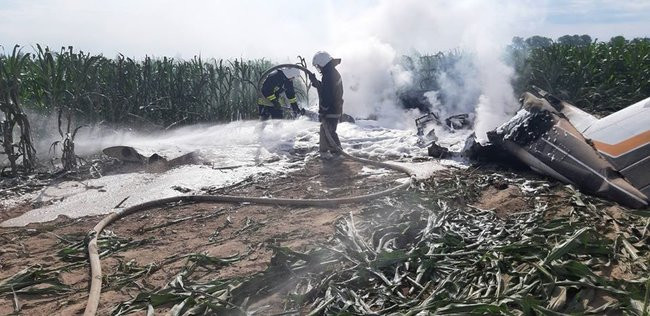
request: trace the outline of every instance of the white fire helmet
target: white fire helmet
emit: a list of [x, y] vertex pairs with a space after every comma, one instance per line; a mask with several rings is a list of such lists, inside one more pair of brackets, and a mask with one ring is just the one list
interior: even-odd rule
[[284, 75], [289, 79], [292, 79], [300, 76], [300, 70], [296, 68], [282, 68], [281, 70]]
[[326, 66], [331, 60], [333, 60], [332, 56], [328, 53], [324, 51], [319, 51], [314, 55], [313, 60], [313, 66], [317, 68], [322, 68]]

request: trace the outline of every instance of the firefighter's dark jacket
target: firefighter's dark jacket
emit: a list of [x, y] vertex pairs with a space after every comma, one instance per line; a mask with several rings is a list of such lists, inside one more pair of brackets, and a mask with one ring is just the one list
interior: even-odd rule
[[319, 113], [325, 115], [331, 116], [332, 115], [336, 115], [340, 116], [342, 114], [343, 98], [343, 88], [341, 74], [334, 68], [340, 63], [340, 59], [332, 59], [322, 70], [322, 81], [312, 80], [312, 84], [317, 88], [319, 97]]
[[[263, 95], [267, 100], [272, 102], [276, 106], [280, 105], [279, 100], [280, 94], [284, 91], [286, 95], [290, 104], [295, 104], [297, 100], [294, 88], [292, 81], [287, 78], [281, 71], [273, 71], [266, 79], [262, 85], [261, 91]], [[260, 101], [259, 103], [264, 105], [266, 102]]]

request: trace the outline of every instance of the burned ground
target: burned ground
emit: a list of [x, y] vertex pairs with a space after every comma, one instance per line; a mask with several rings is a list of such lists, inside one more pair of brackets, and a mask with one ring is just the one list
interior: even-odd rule
[[[178, 311], [224, 311], [235, 314], [244, 311], [271, 314], [286, 311], [294, 313], [373, 313], [433, 311], [440, 313], [499, 313], [505, 310], [574, 312], [635, 313], [647, 307], [649, 250], [649, 219], [607, 202], [581, 194], [568, 187], [531, 175], [519, 176], [482, 169], [443, 170], [430, 179], [416, 183], [410, 190], [360, 205], [350, 205], [334, 208], [297, 208], [274, 206], [215, 204], [174, 205], [135, 214], [113, 225], [100, 241], [104, 282], [99, 314], [124, 313], [142, 314], [150, 304], [158, 312], [174, 308]], [[18, 308], [23, 315], [82, 313], [87, 295], [88, 273], [83, 244], [85, 235], [102, 217], [89, 217], [29, 225], [24, 228], [1, 228], [0, 314], [10, 314]], [[362, 166], [348, 161], [327, 162], [310, 161], [304, 170], [263, 181], [246, 181], [228, 188], [206, 189], [206, 193], [300, 198], [346, 196], [384, 189], [403, 175], [391, 174], [380, 177], [358, 174]]]

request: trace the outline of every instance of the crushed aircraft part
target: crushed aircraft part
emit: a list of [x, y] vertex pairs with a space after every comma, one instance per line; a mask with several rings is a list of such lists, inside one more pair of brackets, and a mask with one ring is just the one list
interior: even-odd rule
[[606, 159], [632, 184], [650, 198], [650, 97], [615, 113], [598, 120], [587, 126], [582, 132], [593, 144], [596, 150]]
[[418, 145], [421, 147], [427, 147], [433, 144], [438, 138], [435, 133], [435, 128], [429, 123], [434, 122], [446, 129], [448, 131], [453, 133], [456, 130], [472, 127], [473, 123], [473, 116], [469, 114], [461, 114], [453, 115], [443, 120], [441, 120], [439, 115], [433, 112], [430, 112], [420, 117], [415, 120], [418, 138]]
[[427, 151], [429, 156], [442, 159], [447, 158], [448, 158], [452, 155], [448, 148], [440, 146], [434, 142], [428, 147]]
[[471, 127], [473, 124], [473, 116], [466, 113], [453, 115], [446, 118], [443, 121], [438, 114], [433, 112], [428, 113], [415, 119], [417, 131], [417, 135], [421, 136], [424, 135], [424, 131], [428, 128], [429, 123], [434, 122], [442, 126], [450, 131]]
[[438, 140], [437, 136], [433, 127], [425, 134], [425, 128], [427, 127], [427, 123], [431, 121], [435, 121], [439, 122], [438, 117], [434, 113], [430, 113], [426, 115], [416, 119], [416, 124], [418, 140], [417, 142], [420, 147], [426, 147], [430, 145], [434, 142]]
[[613, 167], [617, 171], [630, 183], [642, 192], [646, 197], [650, 197], [650, 98], [647, 98], [614, 113], [603, 118], [599, 119], [594, 116], [579, 109], [567, 102], [558, 99], [545, 91], [535, 87], [537, 93], [555, 109], [563, 114], [571, 123]]
[[473, 127], [474, 115], [466, 113], [456, 114], [443, 118], [440, 113], [432, 110], [434, 108], [426, 94], [432, 92], [428, 90], [408, 90], [399, 92], [398, 97], [401, 104], [405, 109], [416, 109], [425, 114], [415, 119], [418, 137], [418, 145], [423, 148], [432, 145], [437, 139], [434, 128], [431, 123], [441, 126], [449, 132], [453, 132], [456, 130], [469, 128]]
[[465, 113], [461, 114], [453, 115], [445, 119], [445, 125], [449, 128], [455, 130], [466, 128], [470, 127], [473, 123], [473, 119], [472, 121], [470, 114]]
[[500, 146], [490, 143], [481, 144], [477, 139], [475, 133], [471, 133], [468, 137], [465, 142], [464, 148], [461, 151], [460, 155], [463, 157], [475, 162], [482, 163], [496, 163], [506, 165], [510, 168], [517, 169], [529, 169], [529, 167], [521, 161], [508, 152], [502, 149]]
[[202, 163], [198, 153], [198, 151], [175, 155], [167, 155], [163, 156], [154, 152], [147, 153], [147, 151], [142, 149], [138, 149], [128, 146], [112, 146], [114, 147], [109, 147], [102, 150], [103, 153], [108, 156], [124, 162], [143, 164], [150, 164], [157, 163], [165, 165], [170, 168], [181, 165]]
[[648, 206], [648, 184], [650, 180], [650, 172], [648, 154], [650, 150], [650, 111], [650, 98], [642, 101], [602, 119], [598, 119], [557, 98], [541, 90], [539, 94], [541, 98], [529, 93], [524, 93], [521, 98], [522, 108], [512, 119], [495, 130], [488, 133], [489, 142], [512, 154], [536, 171], [553, 177], [563, 182], [573, 184], [584, 191], [613, 200], [628, 206], [638, 208]]
[[[398, 96], [400, 103], [405, 109], [416, 109], [425, 114], [422, 116], [416, 119], [416, 126], [418, 130], [418, 135], [423, 136], [427, 127], [428, 123], [434, 122], [452, 131], [457, 129], [470, 128], [473, 124], [473, 115], [465, 113], [457, 114], [449, 116], [443, 119], [441, 114], [435, 111], [433, 106], [426, 95], [433, 91], [425, 90], [407, 90], [399, 93]], [[442, 98], [444, 104], [445, 98]]]
[[451, 132], [461, 129], [472, 128], [474, 115], [465, 113], [457, 114], [443, 118], [440, 113], [432, 110], [434, 108], [426, 94], [433, 91], [425, 90], [407, 90], [399, 93], [398, 96], [400, 103], [405, 109], [416, 109], [425, 114], [415, 119], [418, 137], [419, 135], [418, 146], [423, 147], [430, 146], [433, 142], [438, 140], [431, 122], [440, 126]]
[[427, 113], [427, 114], [420, 117], [416, 118], [415, 123], [416, 121], [417, 134], [418, 136], [422, 136], [424, 135], [424, 131], [428, 124], [428, 123], [432, 122], [436, 122], [440, 124], [441, 124], [441, 122], [437, 114], [436, 114], [432, 112]]

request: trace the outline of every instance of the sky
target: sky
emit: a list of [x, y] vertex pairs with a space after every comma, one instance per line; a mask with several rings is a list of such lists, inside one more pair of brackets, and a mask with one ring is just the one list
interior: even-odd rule
[[[500, 26], [498, 38], [490, 38], [505, 45], [514, 36], [540, 35], [555, 38], [567, 34], [588, 34], [601, 40], [607, 40], [616, 34], [628, 37], [650, 36], [650, 0], [615, 1], [611, 0], [482, 1], [466, 0], [457, 1], [443, 0], [330, 0], [326, 1], [266, 0], [211, 1], [195, 0], [174, 1], [168, 0], [116, 0], [108, 1], [86, 0], [0, 0], [0, 43], [6, 51], [16, 44], [28, 46], [38, 43], [52, 47], [71, 46], [81, 50], [112, 56], [121, 53], [128, 56], [139, 57], [146, 55], [188, 58], [199, 54], [205, 57], [230, 58], [267, 58], [277, 61], [295, 60], [296, 55], [309, 56], [319, 50], [345, 50], [348, 42], [376, 40], [387, 43], [400, 53], [415, 50], [427, 52], [450, 49], [463, 45], [463, 40], [469, 29], [464, 25], [481, 19], [487, 23], [499, 23], [502, 19], [507, 22]], [[454, 30], [461, 28], [465, 33], [461, 34]]]

